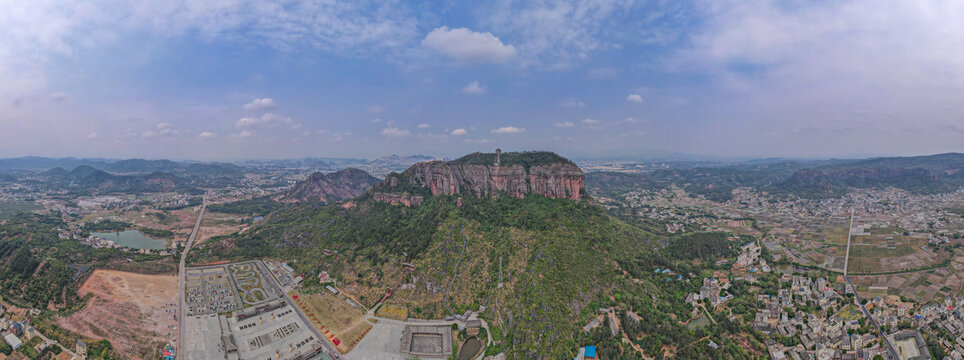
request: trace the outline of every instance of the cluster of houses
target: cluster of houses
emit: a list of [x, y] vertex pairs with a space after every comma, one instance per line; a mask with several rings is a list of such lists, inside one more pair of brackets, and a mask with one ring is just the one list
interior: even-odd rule
[[724, 294], [722, 293], [730, 287], [729, 281], [724, 283], [715, 277], [713, 278], [704, 278], [699, 293], [689, 293], [684, 301], [696, 307], [699, 301], [703, 301], [712, 307], [717, 307], [733, 297], [731, 294]]
[[930, 327], [935, 326], [949, 334], [950, 338], [939, 338], [938, 343], [945, 349], [948, 354], [948, 359], [959, 360], [964, 360], [964, 297], [947, 297], [941, 302], [928, 304], [919, 309], [912, 317], [914, 326], [917, 327]]
[[[23, 346], [22, 338], [29, 340], [38, 335], [38, 333], [34, 327], [30, 325], [29, 320], [25, 320], [21, 322], [11, 320], [8, 316], [0, 317], [0, 331], [2, 331], [4, 341], [15, 350]], [[4, 309], [0, 305], [0, 314], [4, 314]]]
[[[780, 289], [776, 296], [758, 295], [757, 300], [766, 305], [755, 314], [753, 325], [754, 329], [777, 337], [792, 337], [800, 339], [800, 344], [789, 347], [774, 341], [768, 342], [768, 350], [772, 359], [871, 359], [878, 355], [886, 359], [890, 357], [887, 344], [875, 333], [869, 323], [856, 320], [865, 316], [856, 307], [848, 304], [850, 300], [833, 289], [826, 279], [784, 275], [780, 284], [789, 283], [789, 289]], [[947, 298], [941, 302], [929, 304], [914, 311], [897, 296], [890, 295], [885, 298], [875, 297], [865, 301], [864, 306], [876, 322], [886, 331], [894, 332], [887, 337], [894, 345], [900, 359], [929, 360], [930, 356], [919, 329], [939, 328], [951, 338], [940, 338], [939, 342], [948, 354], [947, 359], [964, 360], [964, 298]], [[819, 307], [822, 311], [807, 312], [796, 310], [798, 306]], [[853, 312], [851, 317], [844, 314], [848, 308]]]

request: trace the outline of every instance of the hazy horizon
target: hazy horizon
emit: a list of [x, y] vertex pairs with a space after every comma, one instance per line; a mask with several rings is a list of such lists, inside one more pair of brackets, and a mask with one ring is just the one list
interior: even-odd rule
[[575, 158], [606, 158], [668, 153], [725, 158], [815, 158], [919, 155], [964, 151], [964, 66], [964, 2], [764, 2], [714, 1], [672, 2], [605, 1], [495, 2], [455, 4], [443, 2], [307, 2], [192, 1], [121, 2], [7, 2], [0, 5], [0, 114], [0, 158], [26, 156], [225, 160], [318, 157], [378, 157], [392, 153], [453, 157], [474, 151], [546, 149]]

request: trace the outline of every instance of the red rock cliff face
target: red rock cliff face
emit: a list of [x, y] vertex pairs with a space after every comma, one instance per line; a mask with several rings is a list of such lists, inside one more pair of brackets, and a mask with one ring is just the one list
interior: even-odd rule
[[580, 200], [586, 177], [576, 165], [560, 163], [533, 166], [528, 169], [521, 165], [500, 166], [490, 165], [460, 165], [437, 161], [414, 164], [406, 173], [417, 183], [429, 188], [433, 195], [471, 194], [479, 197], [491, 193], [504, 192], [513, 197], [522, 198], [529, 194], [539, 194], [552, 198], [564, 198]]
[[421, 205], [424, 200], [422, 196], [417, 196], [396, 194], [382, 193], [376, 192], [372, 194], [375, 201], [381, 202], [385, 202], [389, 203], [393, 205], [403, 205], [407, 207], [417, 206]]

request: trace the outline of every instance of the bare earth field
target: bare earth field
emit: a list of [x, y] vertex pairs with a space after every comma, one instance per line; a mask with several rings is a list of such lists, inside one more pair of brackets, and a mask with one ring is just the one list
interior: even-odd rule
[[225, 214], [215, 213], [205, 214], [205, 217], [202, 221], [202, 226], [199, 228], [197, 236], [195, 240], [196, 244], [200, 244], [213, 237], [223, 235], [234, 233], [242, 229], [243, 225], [234, 223], [229, 220], [237, 218], [238, 217]]
[[79, 292], [82, 296], [92, 292], [93, 297], [84, 309], [68, 317], [58, 319], [57, 324], [64, 328], [92, 338], [109, 340], [118, 352], [132, 359], [157, 358], [161, 348], [174, 339], [176, 323], [174, 319], [175, 310], [177, 277], [172, 275], [148, 275], [110, 270], [97, 269], [81, 287]]

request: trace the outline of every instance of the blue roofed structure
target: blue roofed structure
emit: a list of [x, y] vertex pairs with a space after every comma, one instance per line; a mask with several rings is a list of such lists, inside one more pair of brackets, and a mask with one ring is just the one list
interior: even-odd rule
[[595, 358], [596, 356], [596, 346], [594, 345], [589, 345], [585, 347], [585, 358]]

